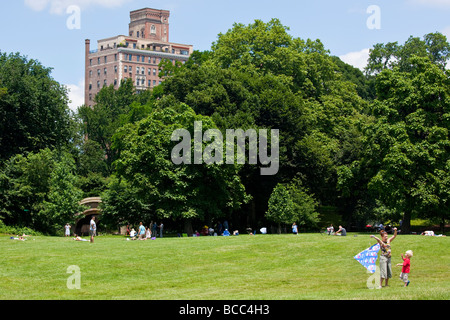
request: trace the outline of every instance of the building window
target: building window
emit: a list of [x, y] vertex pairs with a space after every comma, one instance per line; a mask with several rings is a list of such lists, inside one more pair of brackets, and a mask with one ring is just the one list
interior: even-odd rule
[[139, 30], [138, 32], [137, 30], [137, 38], [139, 38], [140, 34]]
[[[117, 54], [114, 55], [114, 60], [117, 61]], [[114, 44], [114, 48], [116, 45], [117, 44]]]
[[140, 71], [140, 67], [136, 67], [136, 72], [138, 75]]
[[100, 75], [100, 69], [97, 69], [97, 73], [99, 77]]
[[136, 61], [139, 62], [140, 58], [140, 55], [137, 55], [137, 57]]
[[148, 87], [152, 86], [151, 85], [151, 80], [148, 80]]
[[104, 75], [107, 75], [107, 68], [104, 68]]
[[100, 57], [98, 57], [97, 61], [98, 59], [98, 64], [102, 63], [100, 61]]
[[107, 86], [107, 80], [105, 78], [103, 86]]
[[114, 72], [117, 73], [118, 69], [118, 67], [116, 66], [114, 66]]
[[97, 88], [100, 88], [100, 81], [97, 81]]
[[153, 75], [156, 76], [156, 70], [157, 69], [153, 68]]
[[136, 49], [136, 43], [133, 43], [133, 49]]
[[90, 62], [90, 66], [92, 66], [92, 60], [91, 58], [89, 64]]
[[128, 57], [129, 59], [127, 60], [132, 61], [132, 54], [129, 54]]
[[126, 74], [128, 70], [128, 66], [124, 66], [124, 71]]
[[151, 28], [151, 34], [156, 34], [156, 29], [155, 25], [152, 25]]
[[91, 69], [89, 72], [89, 77], [93, 77], [92, 76], [93, 73]]
[[146, 74], [145, 73], [145, 69], [146, 68], [142, 67], [141, 72], [142, 75]]
[[132, 66], [129, 66], [129, 73], [132, 73]]
[[114, 86], [118, 85], [117, 84], [117, 79], [114, 79]]
[[107, 56], [105, 56], [104, 59], [104, 63], [107, 63]]

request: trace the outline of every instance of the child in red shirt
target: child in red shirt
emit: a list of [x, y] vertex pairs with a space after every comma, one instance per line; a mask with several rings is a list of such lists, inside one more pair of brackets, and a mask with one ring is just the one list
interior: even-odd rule
[[400, 281], [401, 279], [404, 283], [404, 285], [405, 287], [409, 285], [410, 281], [408, 278], [409, 278], [410, 268], [410, 259], [413, 255], [413, 253], [411, 250], [407, 250], [405, 254], [405, 258], [402, 253], [401, 256], [403, 260], [403, 264], [400, 263], [396, 265], [398, 266], [402, 266], [402, 270], [400, 276]]

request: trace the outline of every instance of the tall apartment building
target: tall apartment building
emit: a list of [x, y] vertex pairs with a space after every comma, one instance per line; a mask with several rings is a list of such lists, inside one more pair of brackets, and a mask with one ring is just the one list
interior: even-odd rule
[[89, 38], [85, 40], [85, 105], [93, 106], [95, 96], [103, 86], [108, 86], [112, 84], [117, 88], [122, 80], [132, 78], [137, 91], [145, 90], [159, 85], [162, 80], [158, 76], [158, 65], [162, 59], [170, 59], [174, 64], [176, 60], [185, 63], [194, 50], [192, 45], [173, 43], [169, 42], [169, 20], [170, 12], [166, 10], [160, 10], [147, 8], [130, 12], [129, 36], [121, 35], [104, 39], [98, 41], [97, 49], [91, 51]]

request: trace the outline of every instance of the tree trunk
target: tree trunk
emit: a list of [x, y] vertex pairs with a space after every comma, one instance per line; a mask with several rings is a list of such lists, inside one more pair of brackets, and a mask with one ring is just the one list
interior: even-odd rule
[[411, 213], [408, 211], [404, 213], [404, 215], [402, 225], [401, 233], [404, 234], [410, 234], [411, 232]]
[[193, 232], [192, 221], [188, 219], [186, 219], [184, 224], [184, 228], [185, 234], [186, 232], [188, 236], [193, 234]]

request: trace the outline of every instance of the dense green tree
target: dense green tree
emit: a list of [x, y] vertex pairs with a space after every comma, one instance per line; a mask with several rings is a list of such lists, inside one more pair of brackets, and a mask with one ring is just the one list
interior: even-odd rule
[[[217, 128], [209, 117], [196, 115], [192, 109], [183, 104], [173, 104], [170, 98], [167, 102], [164, 98], [161, 102], [161, 107], [154, 110], [149, 117], [134, 124], [130, 124], [120, 129], [118, 133], [121, 137], [121, 147], [120, 158], [115, 162], [118, 178], [126, 180], [125, 184], [132, 188], [134, 195], [145, 207], [150, 209], [154, 218], [167, 218], [188, 224], [194, 218], [208, 221], [215, 218], [227, 216], [249, 199], [238, 176], [236, 166], [212, 164], [208, 165], [183, 164], [177, 165], [172, 161], [171, 152], [176, 143], [170, 140], [175, 129], [187, 129], [191, 135], [188, 141], [194, 140], [194, 121], [202, 121], [203, 130]], [[120, 216], [116, 206], [106, 203], [105, 207], [116, 211], [110, 215]], [[123, 182], [115, 183], [119, 189]]]
[[41, 149], [65, 146], [72, 139], [74, 132], [73, 119], [68, 104], [67, 89], [51, 77], [51, 68], [44, 67], [38, 61], [24, 57], [18, 53], [9, 55], [0, 52], [0, 160], [5, 160], [18, 153], [35, 152]]
[[95, 105], [91, 107], [84, 105], [78, 108], [78, 114], [83, 124], [82, 132], [89, 140], [94, 141], [100, 145], [101, 149], [104, 153], [105, 162], [108, 175], [112, 173], [112, 164], [118, 155], [111, 149], [112, 141], [111, 140], [117, 129], [124, 125], [138, 116], [139, 112], [133, 109], [133, 106], [145, 105], [152, 102], [151, 92], [145, 91], [139, 94], [136, 94], [132, 79], [127, 79], [126, 81], [122, 81], [117, 91], [113, 85], [103, 87], [99, 92], [94, 99]]
[[77, 178], [75, 174], [75, 163], [72, 157], [66, 153], [58, 154], [58, 159], [51, 173], [49, 181], [49, 190], [46, 198], [43, 202], [43, 208], [37, 214], [35, 226], [38, 230], [51, 234], [61, 233], [64, 229], [65, 223], [74, 223], [76, 215], [86, 209], [79, 204], [82, 197], [82, 191], [76, 187], [77, 183]]
[[399, 66], [382, 71], [377, 77], [376, 84], [378, 98], [371, 107], [376, 120], [368, 123], [364, 130], [365, 134], [361, 157], [349, 166], [340, 169], [341, 184], [357, 186], [354, 181], [364, 181], [368, 191], [378, 198], [392, 213], [393, 220], [403, 219], [403, 228], [406, 233], [410, 230], [410, 221], [412, 217], [433, 217], [443, 221], [448, 218], [449, 206], [448, 188], [450, 149], [449, 131], [450, 127], [450, 83], [449, 72], [440, 68], [427, 57], [412, 56], [408, 61], [410, 67], [407, 72]]
[[254, 203], [248, 208], [253, 212], [265, 212], [270, 194], [277, 183], [286, 183], [296, 176], [324, 203], [334, 205], [336, 200], [336, 168], [350, 157], [351, 144], [359, 142], [361, 113], [368, 105], [358, 94], [357, 88], [366, 90], [362, 74], [353, 76], [351, 69], [331, 56], [319, 40], [304, 40], [290, 36], [286, 28], [276, 18], [267, 23], [257, 20], [250, 25], [236, 24], [225, 35], [221, 33], [209, 52], [198, 54], [174, 75], [166, 80], [162, 85], [165, 94], [170, 95], [192, 107], [196, 113], [211, 116], [218, 127], [224, 130], [228, 128], [275, 128], [280, 130], [280, 170], [276, 177], [260, 177], [257, 168], [247, 165], [240, 173], [248, 191], [252, 194]]
[[35, 228], [38, 224], [37, 214], [42, 210], [43, 203], [47, 198], [48, 193], [50, 189], [50, 177], [55, 165], [55, 152], [48, 149], [44, 149], [36, 153], [31, 152], [26, 156], [19, 154], [8, 159], [4, 165], [1, 176], [1, 183], [0, 196], [2, 204], [0, 207], [2, 217], [7, 225], [17, 225]]
[[129, 224], [136, 225], [140, 222], [144, 222], [146, 226], [155, 216], [150, 208], [150, 204], [146, 203], [138, 195], [138, 189], [134, 187], [124, 179], [119, 179], [113, 175], [106, 189], [101, 195], [102, 199], [102, 203], [101, 207], [103, 212], [102, 217], [102, 223], [112, 230], [116, 229], [119, 226], [125, 226]]
[[281, 233], [281, 225], [287, 224], [291, 224], [297, 220], [296, 218], [293, 199], [292, 200], [288, 190], [283, 184], [277, 184], [272, 193], [269, 199], [268, 204], [268, 209], [265, 216], [269, 221], [275, 222], [278, 226], [278, 233]]
[[278, 184], [273, 190], [268, 202], [268, 209], [265, 215], [267, 219], [278, 224], [280, 233], [282, 223], [283, 224], [291, 224], [296, 222], [299, 227], [304, 227], [309, 230], [312, 230], [317, 227], [319, 213], [316, 211], [318, 204], [312, 195], [309, 194], [307, 190], [298, 179], [294, 179], [292, 182], [286, 185], [282, 184]]
[[450, 57], [450, 45], [445, 35], [438, 32], [427, 34], [422, 38], [410, 36], [408, 40], [402, 45], [399, 45], [398, 42], [392, 42], [385, 44], [380, 43], [375, 45], [370, 51], [369, 55], [368, 64], [366, 68], [366, 73], [369, 75], [375, 75], [386, 69], [391, 69], [397, 65], [401, 71], [411, 71], [412, 66], [409, 61], [410, 58], [414, 56], [426, 57], [441, 69], [444, 70]]

